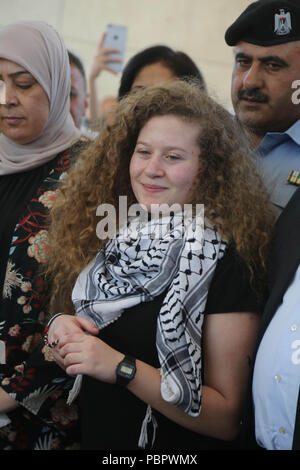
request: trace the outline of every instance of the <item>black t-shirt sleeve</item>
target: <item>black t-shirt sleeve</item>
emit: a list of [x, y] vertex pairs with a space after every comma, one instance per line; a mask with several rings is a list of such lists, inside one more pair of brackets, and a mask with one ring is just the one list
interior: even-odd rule
[[246, 264], [237, 253], [233, 246], [230, 246], [218, 264], [215, 271], [214, 276], [209, 289], [205, 312], [206, 314], [240, 312], [244, 311], [261, 313], [263, 308], [263, 300], [261, 296], [250, 281], [250, 272]]

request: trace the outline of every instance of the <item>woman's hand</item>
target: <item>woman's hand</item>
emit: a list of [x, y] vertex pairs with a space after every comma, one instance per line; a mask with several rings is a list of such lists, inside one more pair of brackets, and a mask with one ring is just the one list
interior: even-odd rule
[[48, 332], [48, 344], [59, 342], [62, 337], [69, 334], [86, 332], [94, 335], [98, 335], [98, 330], [92, 322], [86, 319], [71, 315], [63, 315], [65, 314], [57, 316], [50, 325]]
[[67, 373], [71, 375], [83, 374], [108, 383], [115, 383], [116, 379], [116, 368], [120, 361], [124, 358], [124, 354], [112, 348], [97, 337], [82, 332], [64, 336], [54, 350], [59, 354]]
[[119, 63], [123, 60], [114, 56], [115, 53], [120, 53], [120, 50], [113, 48], [103, 48], [105, 37], [105, 33], [104, 33], [99, 43], [96, 55], [94, 57], [91, 67], [89, 75], [89, 80], [95, 80], [103, 70], [108, 71], [116, 75], [116, 72], [111, 69], [107, 64], [111, 62]]
[[115, 56], [114, 53], [120, 53], [119, 49], [109, 48], [103, 48], [105, 37], [105, 33], [104, 33], [99, 43], [96, 55], [94, 57], [89, 73], [88, 77], [89, 99], [88, 119], [92, 122], [96, 121], [100, 118], [102, 118], [98, 100], [98, 92], [96, 84], [96, 80], [101, 72], [104, 70], [108, 71], [114, 75], [118, 74], [109, 67], [109, 63], [113, 62], [116, 63], [121, 63], [122, 59]]
[[60, 355], [58, 351], [58, 346], [61, 340], [65, 341], [70, 335], [78, 333], [83, 334], [88, 333], [92, 335], [98, 335], [98, 330], [93, 323], [86, 319], [85, 319], [71, 315], [60, 315], [56, 317], [50, 325], [48, 333], [48, 344], [54, 343], [57, 346], [51, 349], [51, 351], [54, 359], [61, 368], [65, 369], [64, 362]]

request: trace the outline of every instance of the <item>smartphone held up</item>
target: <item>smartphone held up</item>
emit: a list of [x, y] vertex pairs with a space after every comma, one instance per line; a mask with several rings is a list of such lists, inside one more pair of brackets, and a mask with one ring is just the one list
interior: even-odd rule
[[108, 24], [106, 28], [104, 41], [103, 46], [106, 49], [114, 49], [119, 52], [111, 52], [110, 55], [120, 60], [117, 62], [107, 62], [106, 66], [116, 73], [120, 73], [123, 67], [126, 50], [127, 46], [128, 30], [127, 26], [122, 25]]

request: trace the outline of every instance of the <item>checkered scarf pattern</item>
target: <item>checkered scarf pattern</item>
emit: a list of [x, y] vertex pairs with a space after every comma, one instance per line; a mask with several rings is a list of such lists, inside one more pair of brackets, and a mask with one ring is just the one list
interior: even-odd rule
[[110, 240], [78, 277], [72, 296], [77, 315], [90, 320], [100, 329], [115, 321], [128, 309], [142, 302], [148, 302], [167, 290], [166, 295], [157, 318], [156, 345], [161, 368], [161, 392], [163, 399], [179, 407], [191, 416], [198, 416], [201, 409], [201, 332], [208, 291], [218, 260], [222, 258], [227, 245], [212, 225], [205, 219], [202, 243], [199, 249], [194, 249], [190, 239], [185, 235], [178, 238], [178, 228], [182, 227], [182, 221], [178, 224], [172, 216], [150, 221], [141, 231], [125, 229], [120, 231], [116, 237]]

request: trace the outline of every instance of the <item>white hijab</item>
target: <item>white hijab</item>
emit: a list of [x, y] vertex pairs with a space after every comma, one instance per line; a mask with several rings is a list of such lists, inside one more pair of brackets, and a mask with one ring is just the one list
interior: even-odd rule
[[48, 97], [50, 105], [50, 111], [47, 123], [39, 137], [28, 144], [20, 145], [7, 138], [4, 134], [0, 134], [0, 175], [12, 174], [27, 171], [40, 166], [54, 158], [60, 152], [66, 149], [80, 137], [80, 131], [76, 128], [69, 111], [70, 107], [70, 66], [67, 51], [62, 39], [56, 31], [46, 23], [38, 21], [23, 21], [0, 28], [0, 58], [8, 59], [25, 68], [41, 85]]

